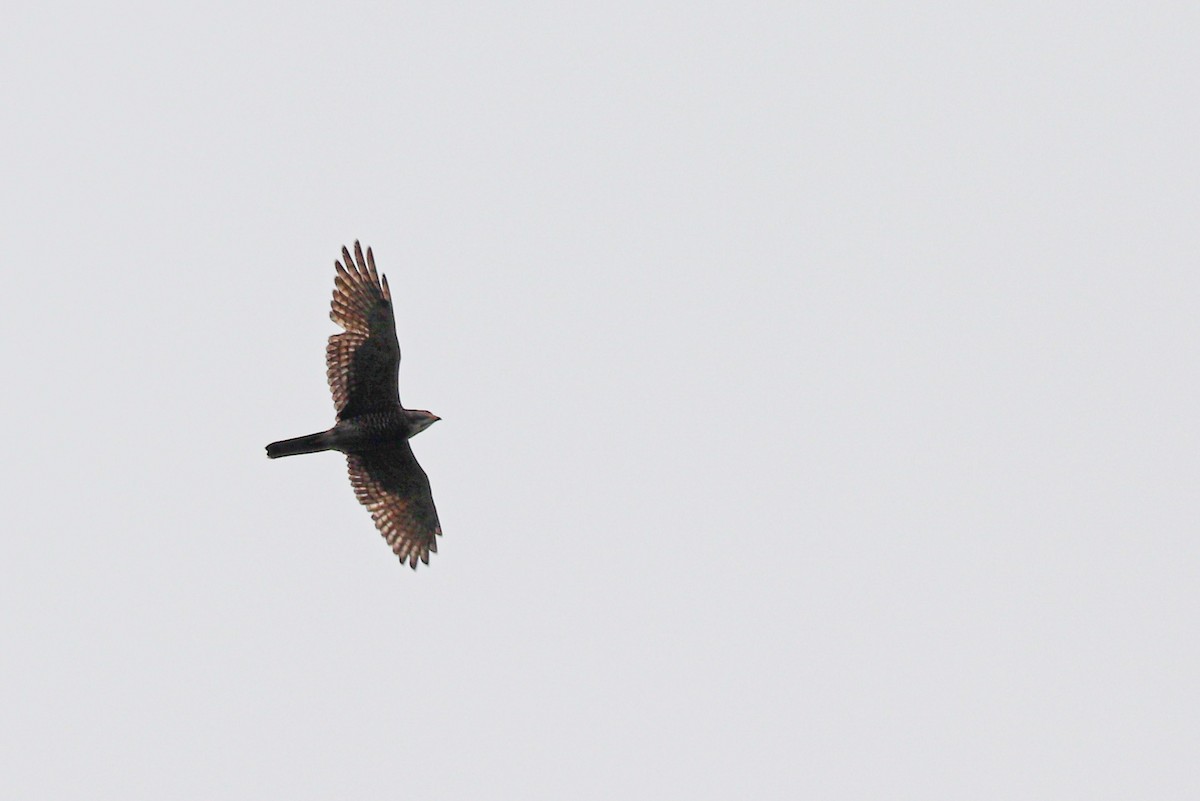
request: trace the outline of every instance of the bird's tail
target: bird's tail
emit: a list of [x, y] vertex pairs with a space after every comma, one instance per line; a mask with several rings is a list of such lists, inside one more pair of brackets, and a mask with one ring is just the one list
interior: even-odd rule
[[276, 442], [269, 444], [266, 449], [268, 457], [273, 459], [286, 456], [324, 451], [333, 449], [330, 432], [326, 431]]

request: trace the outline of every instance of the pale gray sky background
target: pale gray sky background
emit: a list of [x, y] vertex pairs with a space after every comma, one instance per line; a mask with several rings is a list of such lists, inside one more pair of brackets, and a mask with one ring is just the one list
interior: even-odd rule
[[[865, 3], [9, 4], [0, 30], [4, 143], [2, 200], [4, 417], [0, 775], [5, 797], [32, 799], [1167, 799], [1200, 797], [1200, 540], [1197, 535], [1200, 254], [1200, 13], [1177, 3]], [[446, 534], [430, 568], [401, 569], [354, 498], [338, 454], [268, 462], [263, 445], [332, 424], [323, 360], [334, 257], [357, 237], [373, 247], [397, 299], [404, 401], [445, 418], [413, 443], [431, 478]]]

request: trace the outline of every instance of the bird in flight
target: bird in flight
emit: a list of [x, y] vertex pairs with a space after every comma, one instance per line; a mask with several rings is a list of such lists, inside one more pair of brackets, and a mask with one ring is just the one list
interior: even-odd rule
[[348, 248], [342, 247], [342, 262], [335, 262], [336, 273], [330, 317], [346, 331], [330, 336], [326, 349], [327, 376], [337, 414], [337, 423], [327, 431], [272, 443], [266, 447], [268, 458], [332, 450], [346, 454], [350, 479], [357, 499], [371, 512], [374, 523], [394, 553], [415, 570], [418, 559], [427, 564], [441, 530], [427, 475], [416, 460], [408, 440], [440, 419], [429, 411], [404, 409], [399, 399], [398, 370], [401, 357], [387, 278], [378, 274], [370, 247], [365, 254], [356, 240], [353, 260]]

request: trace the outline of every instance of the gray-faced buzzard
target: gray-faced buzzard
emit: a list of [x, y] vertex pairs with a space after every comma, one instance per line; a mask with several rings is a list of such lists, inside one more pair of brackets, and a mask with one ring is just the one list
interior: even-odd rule
[[399, 348], [388, 281], [377, 273], [371, 248], [367, 249], [365, 259], [359, 243], [355, 242], [353, 260], [347, 248], [342, 248], [342, 262], [335, 262], [336, 274], [330, 317], [346, 330], [329, 338], [326, 350], [327, 376], [337, 413], [337, 424], [327, 431], [272, 443], [266, 447], [269, 458], [331, 450], [346, 453], [350, 479], [358, 500], [369, 509], [377, 527], [398, 558], [416, 568], [418, 559], [427, 564], [441, 530], [427, 476], [416, 460], [408, 440], [441, 418], [427, 411], [406, 409], [401, 405], [398, 389]]

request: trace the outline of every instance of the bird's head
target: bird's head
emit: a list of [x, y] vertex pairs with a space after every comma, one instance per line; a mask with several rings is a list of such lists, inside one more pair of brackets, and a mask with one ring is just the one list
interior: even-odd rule
[[408, 410], [408, 416], [413, 428], [413, 435], [426, 429], [441, 418], [428, 411], [422, 410]]

